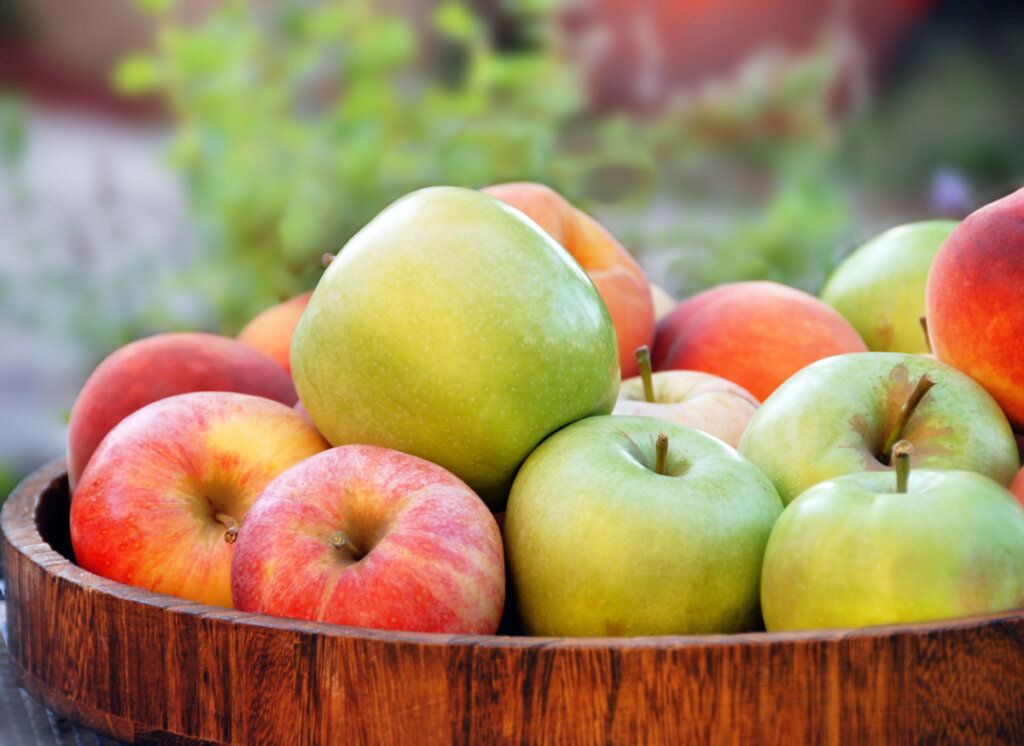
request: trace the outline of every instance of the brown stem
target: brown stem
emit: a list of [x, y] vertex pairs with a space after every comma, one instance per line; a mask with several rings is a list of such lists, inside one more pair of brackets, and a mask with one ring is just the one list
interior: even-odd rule
[[348, 536], [345, 532], [338, 530], [330, 538], [330, 542], [335, 549], [340, 550], [345, 549], [357, 560], [366, 555]]
[[664, 475], [665, 473], [668, 444], [669, 439], [667, 435], [663, 433], [659, 433], [656, 443], [656, 459], [655, 470], [657, 474]]
[[226, 530], [224, 534], [224, 539], [225, 543], [234, 544], [237, 538], [239, 527], [232, 515], [219, 511], [213, 515], [216, 521], [226, 526]]
[[909, 479], [910, 469], [910, 459], [915, 449], [909, 440], [901, 439], [894, 444], [892, 451], [893, 462], [895, 466], [896, 480], [896, 493], [906, 493]]
[[887, 464], [892, 464], [892, 451], [895, 443], [903, 437], [903, 431], [914, 411], [922, 399], [935, 382], [928, 374], [924, 374], [918, 381], [910, 396], [901, 408], [895, 424], [885, 442], [882, 453], [882, 461]]
[[928, 325], [926, 316], [923, 315], [919, 317], [919, 322], [923, 332], [927, 349], [929, 353], [933, 353], [933, 349], [930, 341], [930, 337], [928, 331]]
[[335, 257], [335, 255], [331, 253], [327, 252], [322, 255], [321, 260], [321, 264], [323, 268], [327, 268], [331, 263]]
[[653, 385], [651, 360], [649, 347], [646, 344], [636, 349], [635, 354], [643, 384], [645, 399], [648, 403], [654, 403], [655, 399]]

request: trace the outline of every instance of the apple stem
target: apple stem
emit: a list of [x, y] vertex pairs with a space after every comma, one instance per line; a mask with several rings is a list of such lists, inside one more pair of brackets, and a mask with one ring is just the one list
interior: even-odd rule
[[239, 529], [238, 525], [233, 516], [223, 512], [217, 511], [214, 516], [215, 520], [227, 527], [224, 536], [224, 541], [229, 544], [235, 543]]
[[914, 447], [910, 441], [905, 439], [901, 439], [894, 444], [892, 452], [896, 476], [896, 493], [906, 493], [907, 489], [910, 471], [910, 459], [914, 451]]
[[886, 441], [882, 452], [884, 463], [892, 464], [892, 457], [893, 449], [897, 441], [901, 439], [907, 422], [922, 399], [935, 382], [928, 374], [924, 374], [917, 382], [913, 391], [901, 408], [895, 424]]
[[322, 267], [326, 269], [331, 263], [335, 257], [335, 255], [329, 252], [327, 252], [322, 255], [321, 259], [321, 263]]
[[929, 353], [933, 353], [933, 349], [930, 341], [930, 337], [928, 331], [928, 325], [926, 316], [923, 315], [919, 317], [919, 322], [924, 334], [925, 341], [926, 347]]
[[347, 549], [350, 554], [357, 560], [363, 557], [364, 553], [352, 541], [345, 532], [338, 530], [330, 538], [330, 542], [334, 548], [339, 550], [343, 549]]
[[648, 403], [655, 403], [652, 375], [652, 367], [649, 347], [646, 344], [636, 349], [635, 354], [643, 384], [645, 399]]
[[661, 475], [665, 474], [667, 452], [668, 448], [668, 436], [663, 433], [659, 433], [656, 443], [656, 461], [655, 470], [657, 474]]

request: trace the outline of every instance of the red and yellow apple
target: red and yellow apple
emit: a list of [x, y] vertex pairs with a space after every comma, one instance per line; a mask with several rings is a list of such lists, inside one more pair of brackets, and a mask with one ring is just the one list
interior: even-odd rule
[[743, 281], [719, 285], [685, 299], [658, 323], [652, 358], [653, 370], [686, 369], [703, 371], [734, 381], [762, 402], [783, 382], [799, 370], [820, 359], [842, 353], [867, 351], [865, 343], [848, 321], [834, 309], [816, 297], [798, 289], [770, 281]]
[[233, 392], [216, 391], [187, 393], [155, 401], [131, 413], [113, 427], [95, 451], [72, 498], [70, 514], [71, 539], [77, 563], [85, 569], [112, 580], [198, 602], [221, 606], [231, 606], [230, 569], [233, 541], [253, 501], [272, 480], [290, 466], [326, 449], [329, 445], [294, 408], [266, 398]]
[[435, 463], [380, 446], [350, 445], [330, 449], [290, 468], [269, 484], [253, 506], [240, 530], [232, 561], [231, 580], [234, 606], [241, 610], [362, 627], [457, 634], [492, 634], [497, 630], [504, 604], [505, 570], [501, 533], [492, 512], [465, 483]]
[[200, 332], [160, 333], [134, 341], [114, 351], [95, 368], [79, 393], [71, 411], [68, 428], [67, 449], [69, 484], [73, 492], [93, 452], [110, 429], [130, 413], [149, 403], [173, 395], [196, 391], [232, 391], [265, 397], [292, 406], [298, 399], [290, 377], [266, 355], [232, 338]]
[[962, 221], [939, 249], [928, 276], [925, 300], [927, 325], [933, 351], [939, 359], [965, 372], [982, 385], [998, 402], [1015, 428], [1024, 428], [1024, 305], [1021, 298], [1024, 287], [1024, 192], [1022, 188], [977, 210]]
[[266, 354], [290, 374], [290, 347], [295, 328], [312, 294], [311, 290], [265, 309], [250, 320], [241, 330], [236, 338], [240, 341]]
[[638, 347], [652, 344], [655, 323], [652, 291], [644, 270], [615, 237], [594, 218], [575, 207], [554, 190], [542, 184], [531, 182], [512, 182], [486, 187], [483, 191], [515, 207], [533, 220], [569, 252], [584, 269], [596, 286], [610, 313], [617, 337], [622, 377], [635, 376], [638, 370], [634, 352]]

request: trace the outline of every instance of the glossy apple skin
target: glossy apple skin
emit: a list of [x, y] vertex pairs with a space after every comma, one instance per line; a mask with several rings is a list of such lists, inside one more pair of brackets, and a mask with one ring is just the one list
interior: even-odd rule
[[91, 455], [108, 431], [125, 416], [145, 405], [168, 396], [195, 391], [231, 391], [261, 396], [292, 406], [298, 399], [290, 377], [266, 355], [232, 338], [201, 332], [174, 332], [154, 335], [128, 343], [107, 356], [93, 371], [78, 394], [70, 414], [67, 439], [67, 449], [69, 484], [73, 492]]
[[390, 205], [351, 240], [326, 269], [296, 329], [291, 353], [293, 378], [304, 406], [321, 433], [334, 445], [357, 443], [389, 447], [435, 462], [459, 476], [496, 511], [502, 510], [516, 470], [528, 453], [549, 433], [588, 414], [612, 411], [620, 381], [615, 333], [608, 312], [592, 282], [567, 252], [518, 210], [476, 190], [435, 186], [415, 192]]
[[877, 472], [846, 475], [813, 486], [790, 504], [775, 525], [766, 548], [762, 580], [762, 611], [768, 631], [862, 626], [938, 620], [1011, 610], [1024, 604], [1024, 509], [1003, 486], [975, 472], [922, 469], [911, 471], [907, 493], [895, 493], [894, 474]]
[[659, 418], [697, 429], [716, 437], [733, 447], [737, 447], [745, 427], [759, 406], [759, 402], [748, 392], [737, 384], [717, 376], [697, 371], [672, 370], [652, 373], [653, 402], [646, 402], [642, 378], [635, 377], [622, 382], [618, 400], [612, 414]]
[[236, 338], [240, 341], [262, 352], [272, 359], [290, 375], [290, 347], [295, 328], [313, 292], [308, 291], [265, 309], [254, 317], [241, 329]]
[[854, 250], [830, 275], [821, 293], [821, 299], [841, 313], [854, 327], [872, 351], [928, 353], [929, 347], [920, 319], [925, 313], [925, 287], [932, 262], [941, 245], [957, 225], [958, 221], [941, 220], [916, 222], [890, 228]]
[[[764, 545], [783, 504], [768, 479], [727, 444], [694, 429], [646, 417], [598, 416], [580, 420], [552, 435], [530, 455], [515, 480], [505, 516], [506, 549], [520, 615], [528, 634], [564, 636], [615, 636], [728, 633], [759, 628], [760, 571]], [[662, 431], [669, 439], [666, 474], [655, 472], [655, 442]]]
[[995, 397], [1015, 428], [1024, 430], [1024, 354], [1021, 349], [1024, 336], [1024, 303], [1020, 299], [1024, 284], [1024, 188], [979, 209], [964, 219], [943, 244], [934, 260], [926, 285], [926, 316], [933, 350], [937, 357], [970, 375]]
[[763, 470], [773, 482], [786, 505], [812, 485], [844, 474], [892, 469], [878, 458], [887, 436], [920, 377], [927, 373], [935, 382], [912, 414], [903, 432], [914, 448], [913, 467], [926, 467], [975, 471], [989, 476], [1005, 487], [1020, 467], [1014, 436], [998, 404], [975, 382], [956, 369], [921, 354], [870, 352], [835, 356], [810, 365], [790, 378], [762, 405], [748, 424], [739, 444], [739, 452]]
[[[287, 470], [271, 483], [253, 506], [239, 534], [232, 563], [232, 590], [236, 609], [361, 627], [459, 634], [492, 634], [497, 630], [504, 604], [505, 576], [502, 540], [494, 515], [467, 485], [443, 468], [419, 458], [381, 447], [351, 444], [331, 449]], [[360, 548], [361, 557], [332, 545], [331, 537], [341, 530]]]
[[767, 281], [743, 281], [716, 286], [683, 300], [658, 323], [652, 357], [653, 370], [684, 369], [699, 370], [734, 381], [763, 402], [780, 384], [798, 370], [822, 358], [841, 353], [866, 351], [867, 347], [850, 323], [831, 307], [816, 297], [798, 289]]
[[634, 351], [639, 347], [653, 345], [655, 322], [654, 296], [643, 268], [612, 234], [593, 217], [575, 207], [561, 195], [546, 185], [534, 182], [511, 182], [486, 187], [482, 191], [514, 206], [536, 222], [573, 256], [592, 279], [609, 310], [617, 337], [621, 377], [636, 375], [639, 371]]
[[231, 607], [230, 564], [233, 545], [224, 540], [228, 524], [215, 518], [220, 511], [240, 526], [250, 505], [270, 481], [288, 467], [329, 447], [325, 440], [293, 408], [266, 398], [232, 392], [192, 392], [158, 400], [127, 416], [111, 430], [94, 454], [72, 499], [70, 514], [71, 537], [77, 563], [87, 570], [116, 581], [202, 603]]

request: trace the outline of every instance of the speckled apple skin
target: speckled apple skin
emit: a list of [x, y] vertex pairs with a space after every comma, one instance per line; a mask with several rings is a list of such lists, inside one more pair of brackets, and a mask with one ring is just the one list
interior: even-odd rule
[[174, 332], [154, 335], [124, 345], [105, 358], [93, 371], [77, 396], [70, 415], [67, 439], [69, 483], [73, 491], [92, 453], [109, 430], [128, 414], [151, 402], [173, 395], [195, 391], [231, 391], [261, 396], [290, 405], [296, 403], [297, 395], [289, 375], [263, 353], [232, 338], [201, 332]]
[[[330, 449], [284, 472], [270, 484], [251, 509], [238, 537], [232, 564], [232, 591], [236, 609], [355, 626], [408, 631], [491, 634], [497, 630], [504, 604], [505, 580], [502, 541], [496, 520], [487, 507], [465, 483], [438, 465], [391, 449], [364, 445], [349, 445]], [[359, 548], [358, 555], [331, 543], [331, 539], [340, 530]]]
[[535, 221], [573, 256], [590, 276], [609, 310], [616, 332], [621, 375], [626, 378], [640, 372], [634, 351], [641, 346], [652, 346], [654, 338], [655, 316], [653, 293], [643, 268], [612, 234], [593, 217], [577, 208], [548, 186], [534, 182], [510, 182], [486, 187], [482, 191], [514, 206]]
[[1024, 240], [1024, 192], [1022, 188], [977, 210], [962, 221], [943, 244], [932, 265], [926, 287], [926, 316], [932, 347], [937, 357], [970, 375], [989, 391], [1000, 405], [1015, 428], [1024, 430]]
[[516, 469], [529, 452], [549, 433], [585, 415], [610, 412], [617, 397], [620, 378], [615, 332], [605, 304], [581, 266], [543, 230], [516, 209], [476, 190], [435, 187], [414, 192], [388, 207], [353, 238], [328, 266], [296, 328], [291, 353], [292, 373], [299, 396], [314, 423], [333, 445], [360, 443], [389, 447], [436, 462], [461, 478], [497, 512], [503, 508]]
[[684, 369], [700, 370], [734, 381], [762, 402], [796, 371], [820, 359], [836, 354], [867, 351], [866, 344], [853, 327], [840, 313], [816, 297], [798, 289], [767, 281], [745, 281], [719, 285], [682, 300], [672, 311], [658, 322], [652, 356], [653, 370]]
[[216, 521], [215, 512], [222, 511], [240, 525], [253, 501], [272, 479], [290, 466], [330, 447], [310, 423], [291, 407], [265, 398], [232, 392], [193, 392], [165, 398], [141, 408], [115, 425], [91, 458], [72, 500], [70, 515], [71, 539], [77, 563], [85, 569], [112, 580], [194, 601], [221, 606], [231, 606], [230, 563], [233, 545], [225, 541], [226, 524]]
[[276, 362], [290, 375], [290, 354], [291, 342], [294, 330], [313, 292], [307, 291], [263, 310], [249, 321], [239, 332], [236, 339], [264, 353]]

